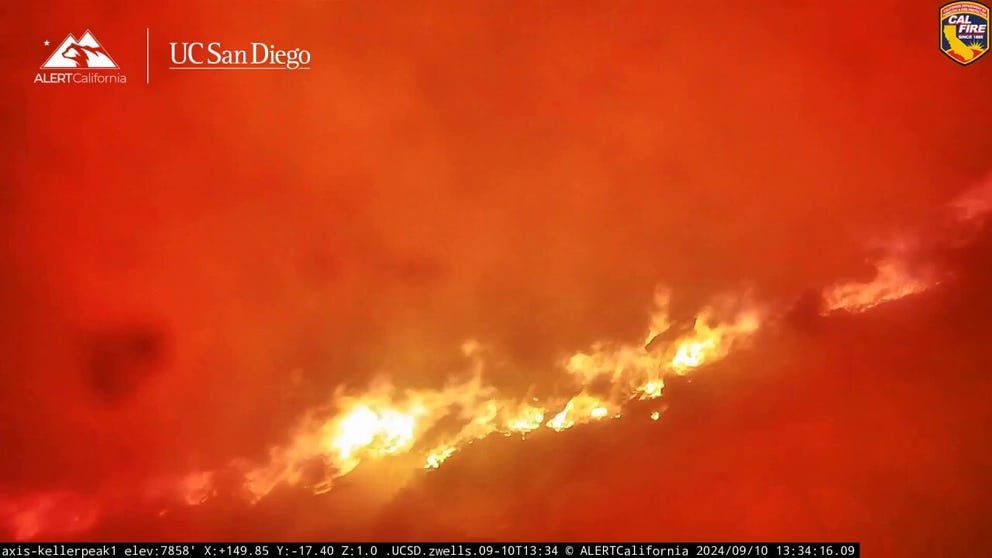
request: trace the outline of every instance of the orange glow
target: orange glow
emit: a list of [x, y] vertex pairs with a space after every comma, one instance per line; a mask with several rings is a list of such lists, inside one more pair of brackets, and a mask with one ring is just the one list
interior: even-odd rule
[[[877, 556], [914, 556], [940, 545], [947, 556], [974, 554], [986, 537], [992, 411], [987, 340], [992, 334], [992, 178], [990, 166], [992, 55], [962, 68], [939, 51], [938, 2], [724, 2], [701, 5], [643, 0], [576, 2], [312, 2], [133, 2], [51, 0], [4, 3], [3, 164], [0, 181], [0, 539], [77, 540], [766, 540], [855, 538]], [[170, 43], [192, 41], [252, 50], [252, 42], [313, 53], [306, 71], [172, 71]], [[34, 78], [63, 37], [89, 29], [127, 77], [127, 83], [36, 83]]]
[[181, 501], [185, 504], [190, 506], [199, 505], [205, 502], [216, 495], [215, 476], [212, 472], [206, 471], [202, 471], [189, 474], [178, 481]]
[[938, 282], [912, 274], [901, 260], [893, 258], [880, 261], [877, 265], [875, 277], [867, 283], [856, 282], [839, 284], [824, 292], [825, 312], [829, 312], [841, 310], [851, 312], [862, 312], [884, 303], [893, 301], [925, 291]]

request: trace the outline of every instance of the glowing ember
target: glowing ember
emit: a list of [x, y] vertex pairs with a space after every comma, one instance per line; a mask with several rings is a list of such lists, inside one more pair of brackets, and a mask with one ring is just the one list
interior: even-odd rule
[[660, 412], [656, 411], [655, 411], [650, 414], [650, 419], [654, 421], [656, 421], [660, 419]]

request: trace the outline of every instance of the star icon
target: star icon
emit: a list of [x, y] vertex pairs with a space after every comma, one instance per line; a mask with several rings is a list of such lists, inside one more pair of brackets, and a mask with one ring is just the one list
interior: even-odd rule
[[46, 40], [43, 43], [45, 47], [50, 46], [50, 41]]

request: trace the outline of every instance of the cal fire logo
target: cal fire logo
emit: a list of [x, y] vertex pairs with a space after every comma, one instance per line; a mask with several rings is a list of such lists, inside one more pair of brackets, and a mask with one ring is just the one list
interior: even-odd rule
[[[86, 30], [78, 39], [71, 33], [58, 45], [41, 67], [42, 72], [37, 73], [34, 82], [47, 84], [70, 83], [100, 84], [111, 83], [126, 83], [126, 76], [118, 71], [119, 67], [103, 46], [90, 31]], [[85, 70], [95, 70], [98, 72], [89, 72]]]
[[979, 3], [966, 1], [949, 3], [940, 8], [939, 14], [940, 20], [940, 48], [945, 55], [961, 65], [967, 65], [976, 61], [987, 53], [989, 48], [989, 18], [990, 12], [988, 7]]

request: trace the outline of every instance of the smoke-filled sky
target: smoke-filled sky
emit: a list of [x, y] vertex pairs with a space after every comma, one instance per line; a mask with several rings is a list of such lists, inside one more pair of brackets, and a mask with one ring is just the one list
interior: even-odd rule
[[[856, 539], [878, 556], [912, 556], [951, 541], [963, 556], [986, 522], [990, 382], [982, 341], [990, 331], [986, 237], [928, 254], [947, 279], [919, 298], [849, 316], [791, 320], [732, 356], [666, 386], [664, 416], [655, 422], [635, 403], [630, 418], [530, 436], [481, 440], [426, 475], [399, 456], [360, 468], [324, 496], [291, 485], [254, 504], [219, 496], [197, 507], [160, 510], [143, 494], [162, 479], [268, 459], [272, 448], [286, 445], [303, 415], [333, 399], [338, 386], [357, 394], [385, 376], [399, 388], [437, 388], [470, 366], [461, 347], [471, 338], [487, 347], [486, 381], [506, 394], [568, 394], [560, 360], [604, 340], [641, 342], [658, 285], [670, 287], [673, 322], [731, 290], [783, 305], [842, 281], [870, 281], [879, 249], [940, 236], [947, 204], [992, 171], [990, 146], [992, 61], [961, 67], [938, 52], [937, 2], [496, 2], [385, 4], [361, 2], [181, 2], [158, 6], [111, 2], [28, 2], [3, 4], [2, 175], [0, 190], [0, 491], [8, 517], [32, 502], [54, 497], [58, 509], [97, 509], [82, 529], [54, 527], [47, 538], [301, 538]], [[313, 52], [307, 72], [169, 72], [169, 42], [218, 40], [240, 48], [255, 40]], [[31, 81], [54, 44], [90, 28], [129, 78], [126, 85], [38, 85]], [[144, 28], [150, 27], [150, 84], [144, 84]], [[142, 492], [140, 514], [126, 511], [134, 491]]]

